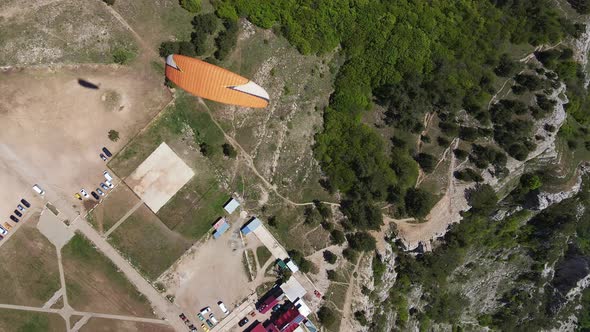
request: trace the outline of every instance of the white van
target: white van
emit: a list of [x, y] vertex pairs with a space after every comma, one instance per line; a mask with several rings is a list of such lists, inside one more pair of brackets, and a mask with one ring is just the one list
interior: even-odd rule
[[105, 170], [103, 173], [104, 176], [106, 180], [110, 182], [113, 181], [113, 177], [109, 174], [109, 172]]
[[40, 195], [44, 195], [45, 193], [45, 191], [38, 185], [36, 184], [32, 187], [35, 192], [36, 192]]

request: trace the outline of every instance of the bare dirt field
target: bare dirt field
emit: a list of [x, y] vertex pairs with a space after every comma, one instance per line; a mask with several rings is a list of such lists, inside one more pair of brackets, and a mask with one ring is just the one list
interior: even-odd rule
[[0, 303], [16, 304], [34, 306], [42, 306], [60, 287], [57, 256], [55, 247], [37, 230], [36, 225], [39, 216], [37, 215], [21, 225], [19, 230], [0, 248], [0, 279], [4, 286], [0, 288]]
[[62, 250], [62, 254], [68, 295], [68, 302], [75, 310], [115, 314], [129, 315], [141, 317], [154, 318], [153, 311], [149, 303], [114, 265], [109, 259], [95, 249], [89, 241], [78, 233]]
[[0, 66], [48, 63], [108, 63], [113, 61], [112, 52], [115, 48], [136, 49], [135, 43], [128, 30], [115, 19], [107, 10], [106, 6], [100, 1], [88, 1], [83, 4], [75, 0], [38, 0], [28, 1], [25, 7], [19, 0], [2, 0], [0, 4]]
[[[166, 293], [174, 295], [176, 304], [190, 317], [195, 317], [199, 310], [206, 306], [210, 306], [217, 318], [222, 317], [221, 312], [216, 304], [220, 300], [224, 302], [229, 310], [241, 303], [247, 296], [255, 291], [257, 284], [249, 282], [242, 261], [243, 253], [245, 249], [239, 236], [239, 228], [246, 220], [235, 216], [228, 219], [232, 227], [217, 240], [210, 238], [201, 243], [197, 244], [178, 262], [165, 274], [159, 279], [167, 289]], [[254, 248], [260, 246], [260, 242], [254, 242], [250, 245]]]
[[101, 233], [107, 232], [114, 224], [130, 210], [133, 206], [139, 202], [139, 198], [133, 193], [129, 187], [122, 183], [112, 190], [103, 202], [97, 206], [87, 218], [87, 219], [93, 226], [96, 229]]
[[140, 197], [151, 210], [155, 213], [163, 206], [194, 176], [194, 172], [185, 164], [164, 141], [146, 158], [130, 176], [125, 179], [125, 183]]
[[124, 321], [100, 318], [93, 317], [79, 330], [82, 332], [111, 332], [115, 331], [120, 332], [173, 332], [174, 330], [170, 327], [159, 324], [154, 324], [139, 322]]
[[192, 243], [180, 235], [168, 229], [157, 217], [151, 210], [143, 205], [124, 221], [109, 237], [109, 242], [122, 253], [145, 275], [152, 280], [156, 279], [160, 274], [166, 270], [190, 247]]
[[[31, 186], [36, 183], [46, 190], [46, 197], [61, 211], [69, 211], [73, 205], [80, 212], [83, 208], [72, 195], [84, 187], [88, 191], [94, 190], [103, 178], [102, 171], [107, 167], [99, 157], [100, 149], [106, 145], [114, 154], [168, 102], [169, 96], [158, 80], [139, 74], [132, 69], [113, 66], [72, 66], [58, 70], [50, 69], [13, 69], [0, 72], [0, 90], [4, 92], [0, 104], [0, 183], [4, 184], [0, 198], [0, 216], [9, 214], [21, 197], [32, 196]], [[110, 129], [120, 132], [120, 139], [113, 143], [106, 137]], [[97, 85], [99, 89], [88, 89], [79, 84], [78, 79], [83, 79]]]

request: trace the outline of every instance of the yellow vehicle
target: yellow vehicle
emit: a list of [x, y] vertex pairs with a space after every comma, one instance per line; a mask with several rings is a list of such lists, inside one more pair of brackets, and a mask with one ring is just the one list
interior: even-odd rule
[[4, 227], [8, 230], [12, 228], [12, 226], [7, 222], [5, 222], [4, 225]]
[[201, 327], [205, 332], [209, 332], [211, 330], [206, 326], [208, 325], [202, 324]]
[[79, 200], [82, 200], [82, 198], [80, 194], [78, 193], [77, 193], [73, 196]]

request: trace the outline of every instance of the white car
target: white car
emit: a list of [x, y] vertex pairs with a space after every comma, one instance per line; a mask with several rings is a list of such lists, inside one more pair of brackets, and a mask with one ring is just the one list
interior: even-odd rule
[[83, 189], [81, 189], [80, 192], [84, 198], [88, 198], [89, 196], [87, 192]]
[[206, 307], [204, 308], [200, 311], [201, 315], [205, 316], [207, 313], [211, 312], [211, 308], [210, 307]]
[[44, 195], [45, 191], [38, 185], [36, 184], [31, 188], [40, 195]]
[[96, 188], [96, 192], [101, 196], [104, 196], [105, 194], [100, 188]]
[[114, 185], [108, 180], [107, 180], [103, 183], [107, 184], [105, 185], [109, 187], [107, 188], [112, 188], [110, 189], [114, 188]]
[[226, 307], [222, 301], [220, 301], [217, 303], [219, 307], [226, 316], [229, 312], [229, 311]]
[[113, 179], [113, 178], [108, 171], [105, 170], [103, 173], [104, 176], [107, 181], [112, 181]]
[[0, 226], [0, 235], [5, 236], [7, 233], [8, 235], [8, 232], [4, 227]]
[[216, 318], [214, 316], [212, 312], [209, 317], [211, 322], [215, 325], [219, 323], [218, 322]]
[[108, 191], [109, 189], [109, 188], [106, 184], [101, 182], [100, 185], [100, 186], [104, 191]]

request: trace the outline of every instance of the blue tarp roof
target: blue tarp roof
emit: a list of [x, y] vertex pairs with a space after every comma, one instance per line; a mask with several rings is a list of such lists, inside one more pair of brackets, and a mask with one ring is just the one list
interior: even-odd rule
[[213, 233], [213, 237], [216, 239], [220, 237], [224, 232], [228, 230], [230, 226], [228, 223], [224, 223]]
[[259, 220], [257, 217], [254, 218], [244, 226], [243, 226], [241, 230], [243, 234], [247, 234], [259, 227], [261, 224], [260, 218]]

